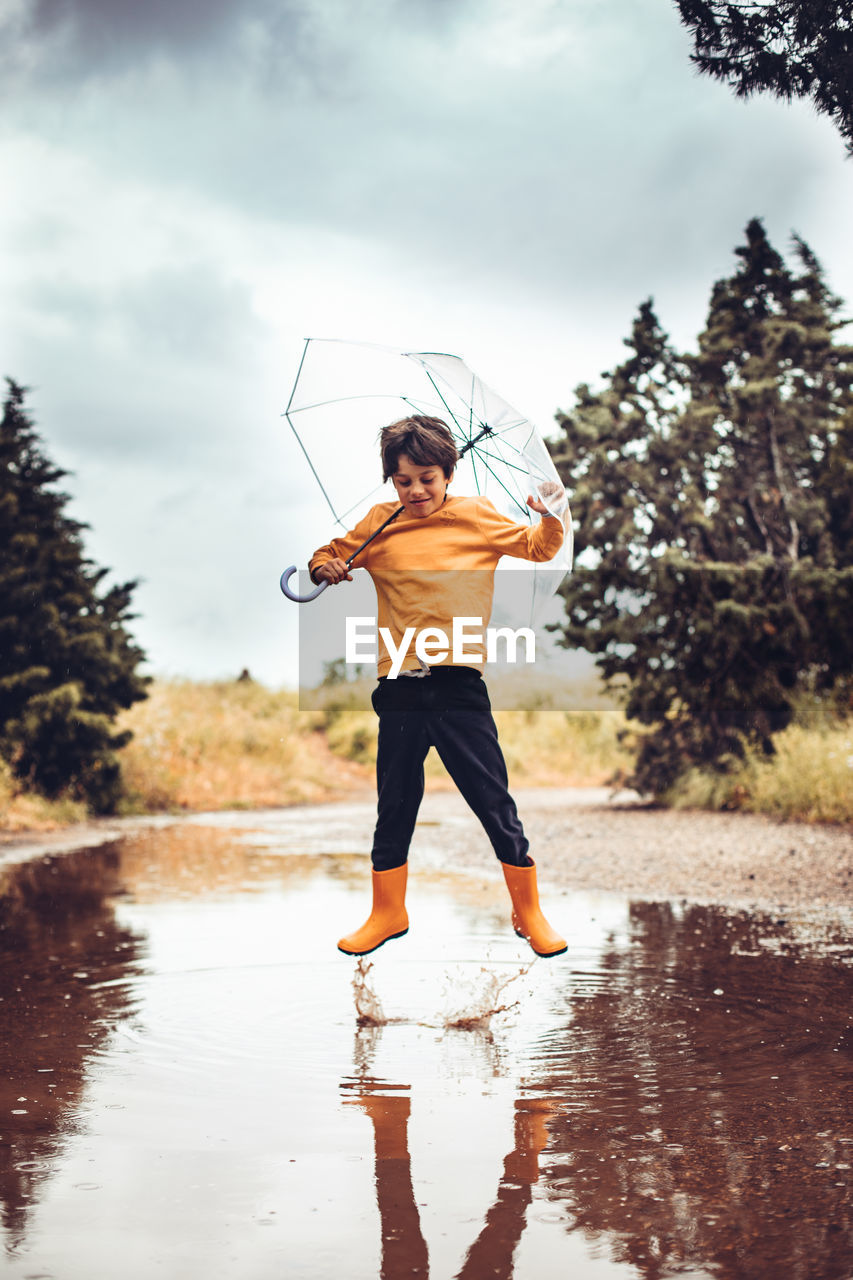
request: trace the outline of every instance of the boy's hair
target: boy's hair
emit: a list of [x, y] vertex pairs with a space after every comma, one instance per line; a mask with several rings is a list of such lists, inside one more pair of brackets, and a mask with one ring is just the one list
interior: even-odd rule
[[383, 467], [383, 480], [387, 480], [397, 471], [400, 454], [405, 454], [418, 466], [441, 466], [445, 476], [448, 480], [460, 455], [449, 428], [442, 419], [422, 415], [416, 415], [395, 422], [383, 428], [380, 434], [380, 445]]

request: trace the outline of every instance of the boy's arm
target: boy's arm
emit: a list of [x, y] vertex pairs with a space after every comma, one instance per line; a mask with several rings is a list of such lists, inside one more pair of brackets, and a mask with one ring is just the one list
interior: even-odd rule
[[[377, 508], [373, 508], [352, 530], [316, 550], [309, 561], [309, 573], [312, 580], [317, 583], [325, 578], [334, 583], [344, 580], [351, 580], [351, 576], [347, 570], [345, 561], [368, 538], [375, 527], [374, 513]], [[329, 571], [318, 577], [317, 570], [327, 565]]]
[[558, 553], [564, 542], [566, 531], [563, 520], [545, 508], [543, 503], [534, 500], [528, 504], [544, 518], [530, 526], [517, 524], [499, 512], [488, 499], [480, 499], [479, 512], [481, 529], [488, 542], [504, 555], [540, 562], [551, 560]]

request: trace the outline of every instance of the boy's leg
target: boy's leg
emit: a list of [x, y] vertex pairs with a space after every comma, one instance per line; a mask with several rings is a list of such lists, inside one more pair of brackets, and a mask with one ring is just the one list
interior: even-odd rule
[[476, 680], [467, 680], [442, 700], [446, 708], [430, 718], [430, 731], [434, 745], [464, 797], [483, 825], [502, 864], [513, 907], [512, 920], [516, 932], [527, 940], [535, 953], [541, 956], [556, 956], [566, 951], [567, 943], [549, 924], [539, 905], [536, 868], [528, 853], [528, 846], [514, 802], [508, 792], [506, 766], [499, 744], [486, 689]]
[[373, 903], [369, 917], [361, 927], [338, 941], [338, 949], [349, 955], [367, 955], [391, 939], [400, 937], [408, 932], [409, 921], [405, 906], [408, 850], [423, 790], [423, 762], [429, 746], [425, 732], [423, 716], [410, 710], [400, 710], [400, 705], [408, 706], [413, 699], [404, 687], [401, 692], [386, 689], [383, 681], [373, 693], [373, 706], [379, 716], [379, 734], [377, 756], [377, 815], [372, 854]]
[[[467, 683], [462, 697], [465, 706], [437, 707], [429, 719], [429, 733], [433, 744], [458, 789], [483, 826], [500, 861], [515, 866], [527, 867], [533, 863], [528, 854], [529, 846], [513, 799], [508, 790], [507, 772], [485, 686], [476, 677]], [[455, 700], [455, 690], [448, 689], [449, 696]]]
[[[430, 745], [423, 712], [415, 710], [396, 710], [393, 704], [399, 701], [393, 688], [387, 689], [384, 682], [374, 695], [374, 706], [380, 716], [377, 755], [377, 819], [373, 838], [372, 863], [374, 871], [385, 871], [405, 864], [424, 788], [423, 764]], [[403, 695], [412, 692], [405, 688]]]

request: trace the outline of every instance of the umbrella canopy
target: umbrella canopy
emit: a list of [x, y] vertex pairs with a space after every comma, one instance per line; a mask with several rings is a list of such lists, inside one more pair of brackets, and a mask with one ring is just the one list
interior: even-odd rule
[[[517, 523], [533, 523], [541, 518], [527, 506], [527, 494], [540, 498], [563, 522], [565, 534], [562, 548], [552, 560], [538, 565], [504, 558], [499, 568], [517, 567], [529, 575], [532, 611], [553, 594], [572, 562], [572, 523], [566, 495], [544, 440], [536, 427], [477, 377], [460, 358], [451, 354], [408, 352], [368, 344], [308, 338], [285, 415], [305, 455], [340, 531], [350, 530], [374, 503], [394, 497], [390, 483], [383, 483], [377, 436], [384, 425], [417, 414], [439, 417], [448, 424], [461, 454], [452, 485], [453, 494], [487, 496], [497, 509]], [[285, 588], [289, 570], [282, 577], [282, 589], [292, 598], [301, 599]]]

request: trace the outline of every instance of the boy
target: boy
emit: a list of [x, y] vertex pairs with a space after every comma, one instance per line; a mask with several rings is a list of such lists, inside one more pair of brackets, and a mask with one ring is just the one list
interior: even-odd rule
[[[539, 906], [535, 866], [507, 784], [507, 772], [480, 667], [485, 658], [481, 647], [467, 640], [464, 665], [446, 654], [434, 664], [424, 664], [414, 652], [406, 652], [396, 677], [388, 647], [380, 640], [378, 685], [371, 698], [379, 719], [377, 762], [377, 815], [372, 854], [373, 907], [366, 924], [337, 943], [341, 952], [362, 956], [409, 931], [405, 900], [408, 850], [424, 788], [423, 763], [430, 746], [434, 746], [457, 787], [484, 827], [502, 867], [513, 905], [512, 925], [540, 956], [564, 953], [568, 944], [550, 927]], [[378, 627], [388, 631], [398, 652], [408, 629], [438, 628], [449, 635], [454, 616], [480, 617], [485, 628], [491, 613], [495, 567], [503, 554], [539, 561], [551, 560], [563, 543], [564, 528], [541, 500], [528, 497], [528, 506], [545, 518], [531, 527], [513, 523], [484, 498], [447, 496], [459, 454], [447, 425], [440, 419], [418, 415], [390, 424], [379, 435], [384, 479], [391, 478], [404, 511], [358, 556], [377, 591]], [[333, 584], [352, 579], [344, 560], [394, 512], [394, 503], [379, 503], [350, 532], [316, 551], [309, 564], [312, 580]]]

